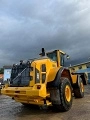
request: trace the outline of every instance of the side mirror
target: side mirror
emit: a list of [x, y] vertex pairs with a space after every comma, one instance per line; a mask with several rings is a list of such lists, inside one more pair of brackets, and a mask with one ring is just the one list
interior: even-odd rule
[[67, 60], [70, 59], [70, 56], [68, 55], [66, 55]]

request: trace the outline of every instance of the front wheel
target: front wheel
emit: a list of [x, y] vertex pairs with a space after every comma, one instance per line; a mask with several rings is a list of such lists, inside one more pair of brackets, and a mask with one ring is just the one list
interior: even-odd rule
[[63, 112], [67, 111], [71, 108], [72, 104], [72, 89], [70, 81], [66, 78], [61, 78], [61, 82], [59, 86], [60, 102], [62, 104], [57, 105], [53, 105], [60, 111], [64, 111]]

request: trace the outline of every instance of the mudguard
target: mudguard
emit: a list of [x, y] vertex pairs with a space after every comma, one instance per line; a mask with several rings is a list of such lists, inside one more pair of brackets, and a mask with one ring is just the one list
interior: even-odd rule
[[80, 76], [82, 80], [84, 85], [87, 85], [88, 81], [88, 79], [86, 73], [80, 72], [82, 73], [79, 72], [75, 72], [77, 73], [73, 73]]
[[50, 82], [47, 83], [47, 88], [57, 87], [58, 88], [61, 81], [60, 77], [61, 79], [61, 77], [65, 77], [69, 79], [72, 86], [72, 80], [69, 69], [64, 67], [63, 67], [59, 69], [56, 75], [54, 80]]

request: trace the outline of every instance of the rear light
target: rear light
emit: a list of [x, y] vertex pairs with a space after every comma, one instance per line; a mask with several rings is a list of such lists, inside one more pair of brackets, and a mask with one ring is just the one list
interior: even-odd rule
[[40, 89], [41, 87], [41, 85], [37, 85], [37, 89]]

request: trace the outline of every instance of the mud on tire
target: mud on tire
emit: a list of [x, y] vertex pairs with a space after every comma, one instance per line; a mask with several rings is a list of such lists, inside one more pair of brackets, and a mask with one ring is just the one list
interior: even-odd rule
[[[53, 103], [53, 105], [55, 108], [56, 109], [59, 111], [63, 112], [67, 111], [71, 108], [72, 104], [72, 89], [70, 81], [66, 78], [61, 78], [61, 82], [59, 86], [60, 96], [60, 100], [61, 104], [57, 105], [54, 105]], [[67, 94], [68, 94], [68, 95], [67, 96]]]

